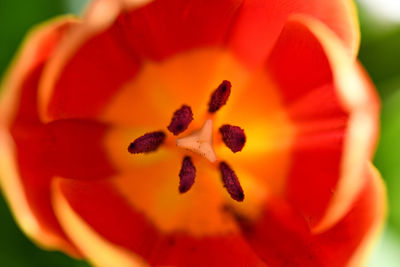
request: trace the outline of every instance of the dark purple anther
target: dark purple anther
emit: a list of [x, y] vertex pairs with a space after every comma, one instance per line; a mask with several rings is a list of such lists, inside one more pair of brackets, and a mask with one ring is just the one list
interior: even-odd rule
[[222, 180], [224, 184], [224, 186], [227, 190], [231, 197], [235, 200], [240, 202], [244, 200], [244, 194], [243, 190], [235, 173], [229, 166], [227, 163], [223, 162], [219, 163], [219, 168], [222, 176]]
[[192, 186], [194, 184], [196, 173], [196, 169], [192, 162], [190, 157], [189, 156], [185, 156], [183, 160], [181, 169], [179, 174], [180, 180], [179, 191], [180, 193], [184, 193], [188, 191]]
[[148, 133], [138, 138], [131, 143], [128, 148], [128, 151], [133, 154], [144, 153], [146, 153], [154, 151], [162, 144], [165, 139], [166, 136], [164, 132], [160, 131], [158, 131], [154, 132]]
[[177, 135], [185, 131], [193, 119], [193, 115], [192, 111], [190, 107], [186, 105], [183, 105], [182, 107], [174, 112], [173, 117], [168, 127], [167, 127], [169, 131], [173, 133], [175, 135]]
[[244, 146], [246, 141], [246, 137], [244, 131], [244, 130], [237, 126], [228, 125], [224, 125], [219, 128], [219, 130], [222, 135], [223, 140], [227, 147], [231, 149], [231, 151], [235, 153], [240, 151], [242, 150]]
[[230, 95], [231, 89], [231, 85], [230, 81], [224, 80], [213, 93], [211, 96], [210, 102], [209, 103], [209, 107], [208, 112], [213, 113], [217, 111], [224, 105], [225, 105]]

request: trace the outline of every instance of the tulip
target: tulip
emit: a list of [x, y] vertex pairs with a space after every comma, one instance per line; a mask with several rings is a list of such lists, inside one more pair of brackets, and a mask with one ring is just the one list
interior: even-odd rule
[[97, 266], [363, 266], [381, 229], [385, 213], [385, 190], [378, 171], [370, 163], [376, 143], [378, 129], [379, 101], [373, 85], [356, 59], [359, 42], [358, 24], [353, 2], [345, 0], [320, 1], [316, 0], [169, 0], [98, 0], [91, 3], [82, 18], [63, 16], [39, 26], [30, 33], [4, 79], [0, 101], [0, 179], [2, 189], [21, 229], [36, 243], [45, 249], [62, 251], [74, 257], [86, 259]]

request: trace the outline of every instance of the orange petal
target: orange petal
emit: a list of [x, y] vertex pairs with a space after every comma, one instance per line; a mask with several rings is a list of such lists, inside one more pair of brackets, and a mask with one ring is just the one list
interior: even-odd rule
[[[36, 166], [28, 164], [35, 161], [29, 160], [36, 156], [40, 158], [42, 149], [33, 143], [26, 143], [28, 147], [21, 147], [22, 143], [18, 143], [15, 139], [15, 134], [20, 132], [20, 137], [25, 140], [29, 136], [41, 138], [43, 132], [37, 115], [35, 94], [37, 90], [37, 84], [40, 77], [44, 62], [48, 59], [54, 48], [68, 29], [77, 22], [72, 17], [62, 17], [47, 23], [34, 30], [28, 37], [8, 73], [2, 86], [1, 109], [0, 142], [2, 148], [0, 152], [0, 181], [6, 197], [17, 220], [24, 232], [42, 246], [51, 249], [61, 249], [77, 257], [79, 253], [63, 232], [54, 215], [51, 207], [48, 192], [49, 188], [44, 185], [50, 178], [49, 173], [37, 171]], [[29, 150], [29, 147], [36, 147], [38, 154], [21, 155], [21, 151]]]
[[53, 205], [60, 222], [66, 232], [83, 252], [88, 260], [96, 266], [119, 266], [123, 267], [128, 266], [147, 266], [147, 264], [138, 256], [126, 249], [110, 242], [98, 233], [96, 232], [74, 211], [61, 191], [61, 180], [55, 180], [53, 185]]
[[[4, 132], [4, 137], [0, 140], [5, 143], [3, 166], [4, 187], [10, 199], [11, 205], [18, 216], [20, 209], [17, 203], [26, 203], [36, 222], [43, 230], [59, 238], [68, 240], [61, 229], [50, 204], [50, 184], [53, 176], [63, 174], [75, 179], [98, 179], [107, 177], [114, 172], [101, 146], [103, 136], [107, 128], [102, 125], [89, 122], [71, 121], [58, 121], [45, 125], [26, 126], [16, 123], [10, 129], [10, 135]], [[48, 246], [71, 252], [71, 248], [59, 242]], [[48, 242], [38, 234], [39, 241]]]
[[242, 6], [232, 31], [231, 44], [233, 50], [239, 55], [242, 60], [252, 66], [256, 66], [265, 61], [278, 37], [288, 17], [294, 14], [301, 14], [308, 15], [319, 20], [327, 25], [330, 29], [334, 31], [342, 41], [349, 55], [356, 56], [358, 50], [360, 38], [358, 26], [358, 19], [353, 1], [345, 0], [332, 1], [306, 0], [248, 0], [243, 2]]
[[192, 236], [189, 232], [180, 231], [172, 232], [164, 232], [151, 223], [145, 215], [133, 208], [110, 181], [83, 181], [60, 179], [54, 183], [54, 204], [58, 217], [66, 231], [90, 260], [95, 263], [112, 262], [113, 258], [118, 262], [129, 264], [145, 261], [152, 266], [166, 265], [171, 266], [265, 266], [252, 251], [238, 233], [234, 233], [199, 237]]
[[[132, 82], [141, 71], [145, 63], [162, 61], [171, 56], [203, 47], [212, 48], [231, 48], [244, 62], [263, 61], [277, 38], [286, 18], [291, 14], [298, 13], [309, 14], [327, 23], [342, 39], [351, 52], [356, 51], [358, 46], [358, 35], [353, 6], [346, 0], [332, 1], [328, 4], [313, 0], [306, 3], [297, 0], [275, 1], [229, 0], [209, 1], [192, 0], [154, 1], [143, 6], [148, 1], [119, 1], [104, 0], [95, 2], [90, 6], [82, 24], [76, 27], [59, 47], [46, 69], [40, 92], [40, 111], [42, 118], [48, 121], [63, 118], [99, 118], [106, 106], [127, 83]], [[140, 88], [129, 88], [134, 91], [130, 105], [143, 113], [131, 116], [143, 116], [143, 114], [158, 113], [147, 103], [151, 101], [146, 90], [154, 89]], [[203, 88], [193, 93], [201, 97], [203, 92], [211, 88]], [[179, 73], [174, 73], [173, 77], [180, 80]], [[186, 90], [195, 82], [185, 85]], [[123, 113], [130, 113], [126, 106]], [[185, 68], [197, 68], [188, 64]], [[162, 83], [155, 86], [162, 88]]]
[[363, 266], [371, 248], [382, 227], [386, 208], [385, 191], [383, 184], [378, 172], [371, 165], [367, 165], [367, 170], [364, 178], [366, 182], [354, 201], [349, 211], [340, 221], [327, 231], [316, 234], [312, 233], [301, 213], [287, 202], [279, 201], [269, 203], [259, 220], [252, 222], [242, 220], [241, 222], [245, 236], [258, 255], [270, 266]]
[[281, 94], [282, 100], [296, 131], [293, 141], [293, 148], [287, 183], [287, 195], [295, 207], [301, 210], [316, 232], [322, 231], [331, 226], [345, 214], [365, 181], [359, 178], [365, 161], [371, 158], [376, 139], [379, 102], [375, 94], [373, 86], [354, 59], [350, 57], [336, 36], [323, 24], [311, 18], [303, 16], [295, 16], [286, 24], [268, 60], [268, 69], [275, 84]]
[[[126, 83], [133, 80], [140, 71], [144, 61], [159, 61], [179, 52], [185, 51], [201, 46], [214, 46], [223, 43], [234, 16], [240, 5], [241, 0], [224, 0], [210, 3], [202, 1], [155, 1], [142, 7], [128, 7], [121, 1], [106, 1], [95, 1], [89, 10], [82, 24], [75, 28], [60, 46], [46, 69], [40, 92], [40, 103], [41, 114], [44, 119], [49, 120], [64, 118], [91, 118], [98, 117], [109, 102]], [[131, 99], [131, 108], [141, 109], [143, 114], [152, 113], [157, 113], [145, 106], [148, 100], [144, 97], [149, 89], [146, 87], [131, 89], [138, 90], [135, 97]], [[123, 112], [129, 113], [130, 109]]]

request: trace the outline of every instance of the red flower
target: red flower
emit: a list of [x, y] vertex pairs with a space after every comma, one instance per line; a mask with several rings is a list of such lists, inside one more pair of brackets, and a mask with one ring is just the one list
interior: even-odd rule
[[355, 11], [350, 1], [288, 0], [158, 0], [148, 3], [130, 0], [99, 0], [92, 3], [82, 20], [69, 17], [60, 18], [36, 29], [28, 38], [4, 81], [1, 102], [0, 168], [1, 184], [18, 222], [27, 235], [45, 248], [61, 250], [73, 256], [86, 258], [98, 266], [166, 265], [183, 266], [360, 266], [380, 229], [385, 211], [385, 193], [379, 174], [370, 163], [376, 140], [379, 103], [373, 86], [355, 59], [359, 41]]

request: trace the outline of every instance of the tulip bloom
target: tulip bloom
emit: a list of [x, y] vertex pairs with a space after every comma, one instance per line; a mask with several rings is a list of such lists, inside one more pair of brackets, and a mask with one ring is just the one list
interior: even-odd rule
[[385, 193], [379, 173], [370, 163], [377, 138], [379, 101], [373, 86], [355, 58], [360, 40], [354, 4], [346, 0], [165, 0], [98, 0], [92, 2], [82, 19], [62, 17], [38, 27], [29, 35], [2, 84], [0, 143], [0, 169], [1, 185], [17, 221], [26, 234], [43, 248], [60, 250], [72, 256], [85, 258], [98, 266], [361, 266], [382, 226], [385, 210]]

